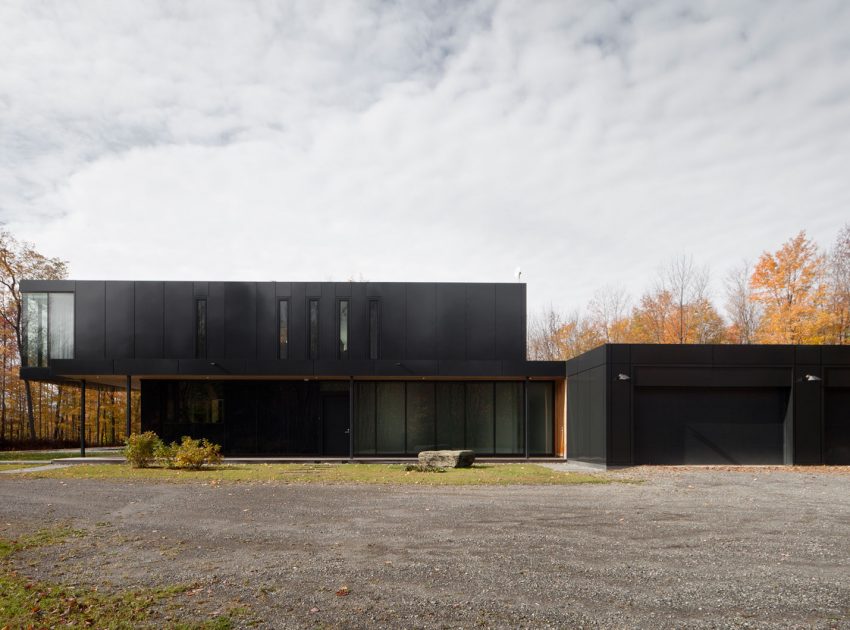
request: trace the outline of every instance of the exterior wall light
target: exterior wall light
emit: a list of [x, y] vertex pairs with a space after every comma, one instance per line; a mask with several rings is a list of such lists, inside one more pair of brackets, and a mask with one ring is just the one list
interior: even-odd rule
[[626, 381], [630, 380], [631, 377], [628, 375], [623, 373], [619, 373], [617, 377], [618, 381]]
[[822, 378], [818, 376], [810, 374], [806, 374], [804, 378], [805, 378], [806, 381], [813, 382], [818, 382], [822, 380]]

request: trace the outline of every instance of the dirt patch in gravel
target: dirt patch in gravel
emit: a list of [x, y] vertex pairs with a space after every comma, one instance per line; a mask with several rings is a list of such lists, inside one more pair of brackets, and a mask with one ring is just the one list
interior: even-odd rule
[[238, 625], [262, 627], [573, 627], [850, 627], [850, 488], [847, 470], [790, 469], [644, 468], [613, 473], [647, 480], [642, 484], [512, 487], [419, 488], [392, 486], [287, 485], [275, 483], [191, 484], [0, 477], [0, 536], [7, 538], [62, 522], [86, 532], [59, 545], [22, 552], [14, 557], [20, 571], [34, 579], [112, 589], [194, 583], [178, 610], [161, 610], [162, 620], [187, 615], [202, 618], [231, 610]]

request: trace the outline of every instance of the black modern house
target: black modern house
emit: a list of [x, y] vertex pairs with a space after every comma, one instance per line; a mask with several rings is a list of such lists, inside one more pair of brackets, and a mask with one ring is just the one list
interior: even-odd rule
[[226, 453], [360, 458], [411, 455], [432, 448], [470, 448], [482, 455], [520, 457], [565, 455], [565, 388], [564, 363], [526, 361], [526, 284], [298, 282], [22, 281], [25, 352], [21, 378], [102, 387], [125, 387], [141, 391], [141, 426], [170, 441], [188, 435], [222, 444]]
[[665, 464], [850, 464], [850, 346], [730, 345], [673, 345], [606, 344], [567, 362], [568, 394], [568, 458], [597, 464], [614, 465]]
[[25, 350], [21, 378], [51, 382], [141, 390], [141, 426], [170, 441], [185, 435], [210, 438], [231, 454], [365, 458], [410, 456], [432, 448], [468, 448], [483, 456], [562, 457], [597, 465], [678, 464], [850, 464], [850, 346], [604, 345], [567, 362], [526, 360], [526, 286], [522, 284], [433, 283], [32, 281], [21, 281]]

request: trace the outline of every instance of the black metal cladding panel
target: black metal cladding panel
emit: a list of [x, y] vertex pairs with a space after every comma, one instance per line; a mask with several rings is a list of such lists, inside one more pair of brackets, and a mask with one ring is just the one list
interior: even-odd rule
[[350, 282], [338, 282], [334, 284], [334, 294], [338, 297], [351, 297], [352, 293], [352, 287], [354, 283]]
[[438, 358], [444, 360], [463, 360], [466, 356], [466, 285], [453, 284], [436, 284], [436, 291], [437, 353]]
[[319, 312], [319, 359], [332, 360], [338, 357], [339, 348], [338, 299], [334, 293], [334, 283], [322, 283]]
[[206, 359], [182, 359], [178, 361], [178, 373], [188, 375], [213, 375], [219, 377], [226, 373], [222, 369], [217, 363]]
[[135, 358], [158, 359], [163, 357], [163, 282], [135, 282], [134, 338]]
[[432, 361], [412, 360], [394, 361], [380, 360], [374, 362], [374, 375], [379, 376], [405, 377], [437, 375], [438, 361]]
[[20, 292], [73, 292], [75, 289], [76, 282], [72, 280], [20, 280]]
[[467, 360], [496, 360], [495, 343], [496, 330], [495, 311], [495, 285], [489, 284], [468, 284], [467, 289], [467, 316], [466, 320], [467, 332]]
[[845, 368], [824, 368], [824, 383], [826, 387], [835, 387], [850, 388], [850, 367]]
[[244, 368], [247, 374], [266, 375], [299, 376], [311, 376], [315, 374], [314, 361], [302, 360], [265, 360], [245, 360]]
[[523, 360], [526, 356], [526, 335], [521, 333], [525, 332], [526, 284], [496, 284], [495, 289], [495, 358], [507, 360]]
[[173, 359], [192, 358], [194, 353], [195, 313], [194, 309], [193, 282], [165, 282], [164, 287], [164, 323], [163, 358]]
[[608, 433], [608, 463], [612, 465], [628, 465], [632, 463], [632, 452], [631, 399], [632, 392], [631, 381], [618, 379], [619, 373], [629, 374], [629, 364], [624, 364], [612, 363], [609, 378], [610, 425]]
[[374, 371], [374, 362], [366, 360], [350, 360], [328, 361], [319, 360], [315, 362], [314, 369], [314, 373], [318, 376], [371, 376]]
[[322, 293], [322, 283], [314, 282], [303, 283], [306, 293], [307, 297], [321, 297]]
[[275, 296], [280, 297], [287, 297], [291, 296], [292, 283], [288, 282], [275, 282]]
[[773, 365], [792, 365], [794, 361], [794, 347], [789, 345], [714, 345], [713, 350], [713, 364], [718, 365], [756, 365], [760, 366]]
[[672, 367], [639, 366], [633, 368], [633, 376], [636, 386], [669, 387], [782, 387], [791, 385], [792, 373], [790, 369], [782, 367], [771, 368], [739, 367], [724, 368], [708, 366], [704, 367]]
[[288, 361], [300, 361], [307, 360], [307, 342], [306, 285], [302, 283], [292, 283], [291, 294], [289, 298], [290, 317], [289, 328]]
[[101, 358], [102, 359], [82, 359], [50, 360], [50, 369], [54, 374], [63, 375], [77, 374], [86, 375], [105, 375], [112, 374], [114, 369], [113, 361]]
[[581, 372], [567, 380], [567, 404], [568, 408], [567, 437], [568, 458], [595, 463], [605, 463], [607, 459], [607, 368], [603, 364]]
[[850, 388], [834, 388], [824, 391], [824, 463], [828, 465], [850, 465]]
[[400, 283], [376, 283], [371, 287], [375, 291], [380, 291], [379, 298], [381, 305], [380, 325], [381, 329], [380, 344], [380, 358], [385, 359], [401, 359], [407, 357], [405, 350], [405, 338], [406, 334], [405, 327], [405, 286]]
[[799, 345], [795, 347], [795, 362], [798, 364], [817, 364], [821, 362], [821, 346], [805, 345]]
[[631, 346], [628, 344], [609, 344], [610, 352], [610, 359], [612, 363], [628, 364], [631, 363]]
[[636, 344], [631, 346], [631, 360], [633, 364], [661, 364], [665, 363], [694, 364], [701, 364], [710, 365], [712, 361], [712, 345], [668, 345]]
[[821, 349], [821, 360], [824, 365], [845, 365], [850, 367], [850, 345], [840, 346], [830, 345], [832, 346], [823, 346]]
[[564, 361], [511, 361], [501, 361], [501, 373], [503, 376], [532, 377], [552, 377], [562, 379], [566, 377], [565, 366]]
[[605, 365], [607, 360], [607, 350], [608, 346], [603, 345], [593, 349], [566, 362], [566, 373], [569, 375], [574, 375], [601, 365]]
[[279, 353], [278, 320], [277, 300], [275, 296], [274, 282], [257, 283], [257, 359], [276, 359]]
[[822, 393], [821, 381], [809, 381], [805, 380], [805, 375], [821, 376], [820, 366], [797, 366], [795, 370], [795, 375], [793, 395], [794, 411], [794, 463], [804, 465], [822, 463], [822, 447], [821, 438], [823, 429], [821, 415]]
[[127, 281], [106, 281], [105, 286], [105, 356], [109, 358], [132, 358], [134, 354], [134, 283]]
[[194, 290], [194, 297], [207, 297], [208, 293], [208, 282], [193, 282]]
[[75, 298], [75, 346], [74, 355], [76, 359], [96, 359], [105, 358], [105, 283], [101, 281], [82, 281], [76, 283]]
[[256, 284], [248, 282], [228, 282], [224, 286], [225, 300], [224, 316], [225, 326], [225, 358], [256, 358]]
[[141, 375], [173, 375], [178, 374], [178, 360], [161, 359], [136, 359], [116, 360], [114, 363], [114, 373], [118, 374]]
[[437, 358], [436, 353], [437, 334], [436, 307], [437, 298], [435, 285], [431, 283], [415, 283], [406, 286], [405, 306], [406, 320], [406, 349], [405, 356], [412, 359], [433, 360]]
[[224, 283], [220, 282], [210, 282], [208, 287], [207, 306], [207, 357], [214, 357], [223, 358], [225, 355], [225, 294]]
[[496, 377], [502, 375], [502, 362], [498, 361], [455, 361], [451, 360], [445, 361], [437, 361], [438, 367], [438, 376], [445, 376], [472, 377]]

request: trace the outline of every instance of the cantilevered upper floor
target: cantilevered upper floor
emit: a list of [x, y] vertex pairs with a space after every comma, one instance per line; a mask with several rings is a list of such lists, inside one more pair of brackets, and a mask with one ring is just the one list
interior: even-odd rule
[[258, 376], [288, 376], [481, 377], [564, 376], [563, 362], [526, 362], [526, 284], [510, 283], [246, 282], [28, 280], [20, 283], [24, 301], [25, 359], [21, 376], [34, 379], [79, 378], [88, 375], [129, 375], [245, 377]]

